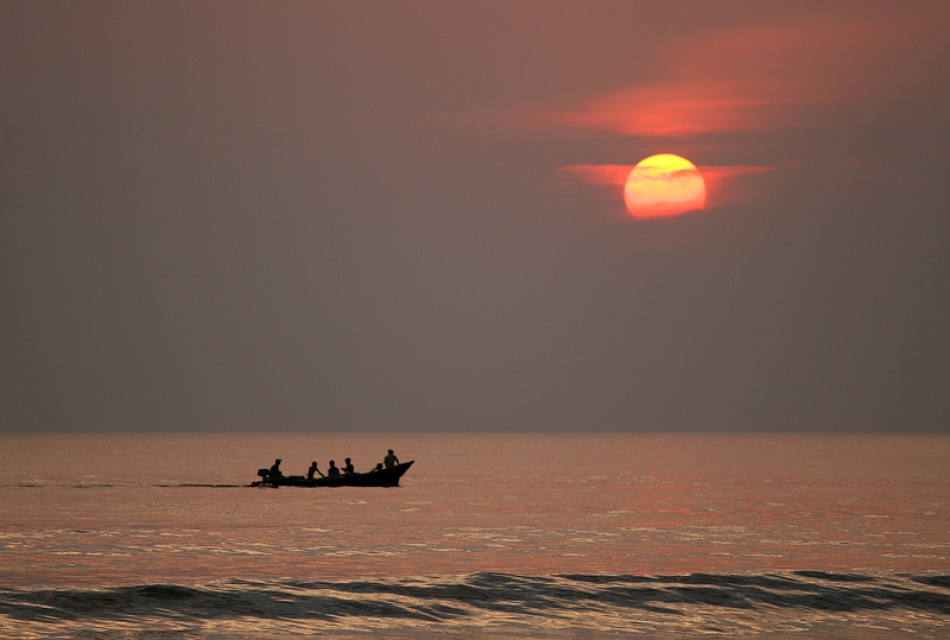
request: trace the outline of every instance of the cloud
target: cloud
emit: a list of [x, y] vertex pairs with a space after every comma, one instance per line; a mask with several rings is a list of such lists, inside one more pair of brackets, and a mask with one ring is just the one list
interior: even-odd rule
[[[942, 34], [950, 24], [950, 4], [868, 4], [858, 14], [841, 5], [820, 11], [713, 32], [687, 40], [670, 41], [642, 54], [656, 61], [649, 79], [556, 108], [538, 110], [533, 116], [535, 124], [601, 130], [648, 140], [652, 153], [667, 147], [702, 149], [706, 158], [714, 157], [718, 148], [770, 139], [765, 134], [820, 131], [821, 137], [843, 126], [874, 124], [883, 104], [902, 108], [908, 104], [950, 100], [946, 61], [950, 55], [950, 40]], [[755, 177], [778, 170], [777, 165], [700, 165], [709, 193], [708, 207], [752, 200], [764, 187]], [[620, 200], [625, 179], [634, 165], [604, 164], [580, 164], [560, 168], [560, 173], [582, 183], [613, 189]]]
[[606, 165], [583, 164], [561, 167], [557, 170], [585, 184], [600, 186], [613, 186], [622, 187], [626, 180], [629, 173], [635, 165], [618, 165], [612, 164]]
[[[777, 171], [779, 167], [750, 165], [744, 166], [718, 166], [702, 165], [697, 167], [706, 182], [708, 196], [707, 207], [739, 202], [748, 199], [752, 193], [749, 189], [742, 189], [743, 178]], [[573, 180], [580, 183], [614, 190], [619, 201], [622, 201], [622, 192], [629, 173], [636, 165], [604, 164], [581, 164], [561, 167], [557, 171]]]
[[749, 166], [702, 166], [698, 167], [706, 182], [708, 195], [707, 202], [707, 207], [713, 207], [750, 201], [755, 197], [757, 190], [745, 178], [778, 171], [778, 167], [764, 166]]
[[[580, 164], [557, 168], [560, 172], [572, 176], [582, 183], [599, 186], [623, 186], [628, 175], [635, 165], [606, 164]], [[703, 166], [697, 167], [707, 181], [718, 181], [729, 180], [740, 177], [776, 171], [777, 167], [765, 166]]]
[[723, 132], [753, 132], [802, 127], [828, 116], [827, 108], [905, 99], [908, 95], [934, 91], [935, 84], [946, 93], [946, 40], [936, 32], [949, 24], [950, 12], [932, 5], [912, 4], [895, 11], [894, 5], [858, 16], [836, 10], [783, 22], [720, 32], [686, 42], [676, 42], [652, 54], [659, 60], [657, 79], [589, 98], [577, 104], [540, 113], [537, 119], [548, 124], [606, 130], [633, 136], [685, 138]]

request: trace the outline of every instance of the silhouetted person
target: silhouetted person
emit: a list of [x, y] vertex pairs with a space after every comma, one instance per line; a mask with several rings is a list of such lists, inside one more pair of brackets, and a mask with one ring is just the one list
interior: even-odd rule
[[336, 476], [340, 474], [340, 470], [335, 466], [335, 461], [331, 460], [329, 463], [329, 467], [327, 472], [327, 476]]
[[399, 464], [399, 460], [394, 454], [393, 450], [389, 449], [387, 455], [384, 460], [384, 464], [387, 469], [390, 469], [394, 467]]
[[308, 469], [307, 478], [308, 481], [313, 481], [315, 473], [320, 474], [321, 478], [323, 475], [316, 466], [318, 466], [316, 461], [313, 461]]
[[268, 474], [270, 478], [281, 478], [283, 475], [280, 469], [280, 465], [282, 460], [278, 458], [271, 467]]
[[350, 458], [345, 458], [345, 464], [342, 470], [344, 474], [352, 474], [356, 472]]
[[375, 468], [370, 471], [373, 472], [379, 472], [383, 470], [383, 465], [382, 463], [378, 463]]

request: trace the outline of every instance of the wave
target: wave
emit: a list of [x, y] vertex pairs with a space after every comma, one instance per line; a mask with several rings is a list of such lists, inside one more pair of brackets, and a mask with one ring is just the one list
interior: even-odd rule
[[607, 633], [636, 628], [673, 631], [703, 623], [707, 632], [718, 630], [737, 632], [761, 631], [762, 620], [778, 621], [786, 631], [809, 621], [833, 619], [861, 625], [871, 619], [874, 628], [886, 628], [889, 620], [895, 629], [914, 619], [916, 637], [927, 637], [927, 624], [940, 629], [950, 611], [950, 575], [871, 575], [801, 571], [758, 575], [711, 575], [651, 576], [567, 574], [551, 576], [522, 576], [500, 573], [480, 573], [459, 577], [332, 581], [277, 580], [273, 581], [229, 580], [200, 585], [148, 584], [92, 589], [34, 589], [0, 588], [0, 621], [29, 638], [34, 627], [127, 624], [186, 629], [231, 622], [242, 630], [264, 623], [292, 634], [296, 624], [312, 633], [315, 627], [329, 629], [458, 624], [482, 627], [496, 624], [541, 625], [554, 629], [578, 626]]

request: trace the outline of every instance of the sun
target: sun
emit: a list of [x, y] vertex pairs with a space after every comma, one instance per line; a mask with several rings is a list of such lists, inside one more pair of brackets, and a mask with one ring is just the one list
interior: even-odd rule
[[637, 218], [651, 218], [677, 215], [704, 208], [706, 201], [706, 186], [702, 175], [695, 165], [686, 159], [674, 154], [660, 154], [651, 156], [639, 162], [629, 174], [624, 187], [624, 200], [627, 208], [631, 215]]

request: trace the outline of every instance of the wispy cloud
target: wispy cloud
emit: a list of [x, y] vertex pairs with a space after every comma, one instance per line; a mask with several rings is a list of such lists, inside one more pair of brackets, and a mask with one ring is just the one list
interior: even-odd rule
[[591, 97], [577, 104], [540, 113], [539, 119], [550, 124], [608, 130], [628, 135], [683, 138], [719, 132], [749, 132], [804, 126], [823, 115], [822, 107], [859, 104], [900, 98], [904, 93], [932, 86], [934, 79], [945, 86], [946, 63], [943, 53], [933, 43], [943, 41], [932, 32], [943, 27], [916, 3], [901, 11], [870, 11], [862, 17], [833, 11], [781, 23], [716, 33], [696, 40], [675, 43], [665, 50], [650, 53], [658, 59], [658, 80]]
[[[776, 171], [778, 167], [750, 165], [746, 166], [714, 166], [704, 165], [697, 167], [706, 182], [708, 194], [708, 206], [715, 206], [742, 199], [744, 190], [740, 189], [741, 179], [750, 176]], [[561, 174], [579, 183], [613, 189], [617, 195], [618, 201], [622, 201], [622, 190], [629, 174], [635, 165], [606, 164], [602, 165], [592, 164], [582, 164], [562, 167], [558, 169]]]
[[615, 186], [622, 187], [634, 165], [609, 165], [581, 164], [570, 166], [560, 167], [558, 170], [582, 183], [598, 186]]
[[[918, 3], [906, 5], [871, 5], [859, 16], [837, 8], [781, 21], [716, 32], [700, 38], [670, 43], [658, 50], [644, 52], [658, 60], [652, 79], [561, 107], [536, 112], [534, 122], [548, 125], [596, 129], [651, 140], [650, 147], [701, 144], [707, 159], [715, 156], [713, 140], [728, 140], [730, 134], [741, 134], [746, 141], [760, 133], [789, 132], [874, 117], [876, 104], [921, 98], [950, 100], [946, 61], [950, 51], [940, 31], [950, 25], [950, 11], [935, 4]], [[741, 201], [755, 194], [755, 184], [745, 178], [777, 170], [773, 165], [713, 166], [699, 166], [708, 188], [710, 206]], [[619, 197], [632, 165], [605, 164], [580, 164], [560, 168], [561, 173], [583, 183], [615, 189]]]

